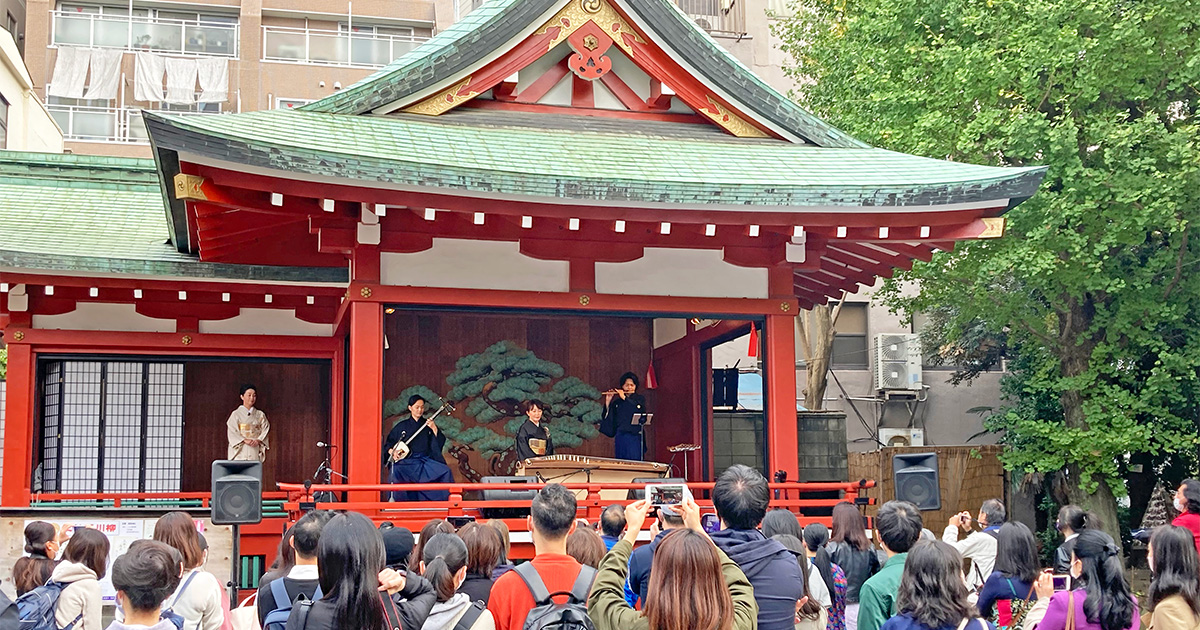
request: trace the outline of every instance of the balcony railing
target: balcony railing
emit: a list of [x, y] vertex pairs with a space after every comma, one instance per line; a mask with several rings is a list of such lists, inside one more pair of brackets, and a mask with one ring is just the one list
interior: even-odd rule
[[361, 67], [382, 67], [411, 50], [429, 38], [425, 37], [361, 33], [274, 26], [263, 26], [263, 60], [308, 64]]
[[117, 48], [136, 51], [142, 50], [174, 54], [185, 54], [238, 57], [238, 24], [212, 21], [163, 19], [135, 16], [103, 15], [65, 11], [52, 11], [52, 42], [56, 45]]
[[[131, 144], [149, 144], [148, 137], [142, 118], [140, 109], [128, 108], [52, 104], [48, 104], [47, 109], [63, 131], [65, 141], [74, 141]], [[219, 112], [169, 112], [193, 115], [215, 115]]]
[[741, 0], [675, 0], [677, 5], [702, 28], [712, 34], [717, 35], [740, 37], [746, 34], [745, 15], [745, 3]]

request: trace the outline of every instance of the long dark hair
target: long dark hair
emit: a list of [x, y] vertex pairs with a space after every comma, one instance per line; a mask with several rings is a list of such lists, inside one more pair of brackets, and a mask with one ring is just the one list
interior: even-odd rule
[[1186, 502], [1185, 508], [1187, 513], [1200, 514], [1200, 480], [1192, 479], [1186, 479], [1181, 484]]
[[803, 584], [803, 597], [807, 597], [806, 603], [797, 610], [797, 614], [803, 619], [811, 620], [819, 618], [821, 606], [811, 594], [811, 590], [809, 586], [809, 564], [805, 552], [805, 544], [799, 538], [785, 534], [777, 534], [771, 539], [779, 542], [797, 557]]
[[856, 507], [851, 503], [843, 501], [835, 505], [832, 512], [832, 528], [830, 540], [836, 542], [846, 544], [856, 551], [868, 550], [872, 547], [866, 536], [863, 518]]
[[30, 555], [18, 559], [13, 568], [13, 579], [18, 596], [45, 584], [50, 578], [56, 563], [47, 548], [58, 533], [52, 524], [42, 521], [34, 521], [24, 528], [25, 545], [23, 550]]
[[456, 592], [455, 575], [468, 564], [468, 550], [462, 539], [454, 533], [440, 533], [433, 536], [424, 547], [422, 559], [424, 565], [423, 576], [431, 582], [437, 594], [437, 602], [444, 602], [454, 597]]
[[997, 544], [995, 569], [1006, 577], [1019, 579], [1023, 582], [1032, 583], [1037, 579], [1040, 572], [1040, 565], [1037, 553], [1037, 542], [1029, 528], [1022, 522], [1007, 522], [1002, 525], [997, 533]]
[[291, 541], [295, 533], [292, 527], [284, 532], [277, 549], [277, 553], [275, 559], [261, 580], [264, 583], [287, 575], [295, 565], [295, 550], [291, 545]]
[[1073, 554], [1082, 564], [1082, 578], [1085, 592], [1084, 611], [1088, 622], [1099, 624], [1103, 630], [1121, 630], [1129, 627], [1133, 620], [1134, 604], [1129, 586], [1124, 576], [1120, 556], [1120, 550], [1109, 535], [1101, 530], [1084, 530], [1075, 541]]
[[384, 627], [385, 618], [379, 590], [378, 574], [385, 566], [385, 553], [381, 535], [369, 519], [355, 512], [347, 512], [334, 517], [323, 529], [318, 546], [319, 583], [324, 594], [323, 599], [332, 606], [337, 630], [370, 630]]
[[761, 528], [764, 535], [768, 538], [772, 538], [778, 535], [788, 535], [803, 540], [803, 531], [796, 515], [789, 510], [780, 508], [768, 511], [762, 519]]
[[919, 541], [909, 552], [905, 562], [896, 600], [896, 607], [899, 613], [911, 616], [928, 628], [955, 627], [964, 619], [971, 619], [978, 616], [978, 610], [968, 602], [968, 592], [962, 578], [962, 558], [952, 546], [941, 541]]
[[1200, 615], [1200, 557], [1197, 553], [1192, 533], [1186, 528], [1170, 525], [1164, 525], [1154, 529], [1150, 541], [1151, 553], [1153, 564], [1153, 578], [1149, 588], [1150, 609], [1152, 609], [1169, 596], [1178, 595], [1185, 600], [1195, 615]]
[[730, 630], [733, 622], [733, 602], [722, 573], [720, 556], [715, 546], [707, 536], [690, 529], [671, 530], [659, 543], [653, 556], [647, 595], [642, 614], [648, 618], [650, 628], [658, 630]]

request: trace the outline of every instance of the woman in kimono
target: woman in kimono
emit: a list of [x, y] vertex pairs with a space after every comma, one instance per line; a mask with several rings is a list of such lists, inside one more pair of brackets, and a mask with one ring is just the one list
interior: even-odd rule
[[518, 430], [515, 437], [515, 448], [519, 461], [535, 457], [554, 455], [554, 447], [547, 428], [542, 422], [544, 405], [540, 400], [532, 399], [525, 402], [523, 406], [527, 419]]
[[[408, 406], [411, 417], [396, 423], [387, 436], [383, 445], [383, 461], [390, 468], [389, 483], [452, 483], [454, 479], [442, 453], [447, 438], [432, 419], [422, 419], [427, 402], [417, 394], [409, 397]], [[392, 499], [398, 501], [445, 501], [449, 499], [449, 491], [397, 491], [392, 493]], [[400, 442], [408, 442], [409, 454], [401, 458], [395, 447]]]

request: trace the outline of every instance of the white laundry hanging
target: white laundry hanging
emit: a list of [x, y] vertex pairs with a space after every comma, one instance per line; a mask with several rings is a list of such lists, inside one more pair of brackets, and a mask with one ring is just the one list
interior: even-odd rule
[[59, 46], [52, 78], [47, 94], [55, 97], [79, 99], [83, 96], [92, 50], [67, 46]]
[[165, 69], [165, 58], [151, 52], [137, 52], [135, 63], [135, 101], [160, 102], [164, 100], [163, 80]]
[[168, 57], [166, 61], [166, 102], [170, 104], [190, 105], [196, 103], [196, 87], [198, 70], [197, 59]]
[[198, 62], [198, 76], [201, 93], [197, 102], [204, 103], [222, 103], [228, 100], [229, 66], [227, 58], [200, 58]]
[[121, 67], [124, 51], [117, 49], [93, 49], [91, 53], [91, 74], [85, 98], [90, 100], [92, 99], [109, 100], [117, 98], [120, 80]]

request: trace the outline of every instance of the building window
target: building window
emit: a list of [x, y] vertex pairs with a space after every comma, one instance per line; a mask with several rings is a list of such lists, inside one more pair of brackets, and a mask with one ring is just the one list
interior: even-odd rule
[[860, 369], [867, 369], [869, 361], [867, 315], [868, 303], [844, 303], [835, 326], [835, 336], [833, 345], [831, 363], [833, 367]]
[[692, 19], [698, 26], [712, 34], [731, 36], [741, 36], [746, 34], [745, 21], [745, 3], [734, 0], [675, 0], [680, 9]]
[[281, 98], [276, 98], [275, 103], [275, 109], [295, 109], [314, 101], [310, 99]]
[[42, 364], [41, 487], [44, 492], [73, 493], [123, 492], [178, 492], [181, 486], [183, 407], [183, 364], [138, 361], [52, 360]]
[[0, 95], [0, 149], [7, 149], [7, 135], [8, 123], [9, 103]]

